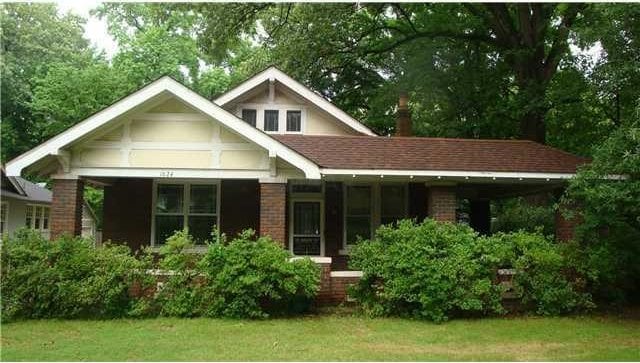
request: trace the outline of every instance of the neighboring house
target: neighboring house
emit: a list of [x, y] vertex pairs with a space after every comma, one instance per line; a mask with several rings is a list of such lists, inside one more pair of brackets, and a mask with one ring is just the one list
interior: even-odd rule
[[[0, 235], [10, 234], [21, 228], [26, 226], [32, 229], [37, 230], [45, 237], [49, 239], [50, 231], [50, 208], [52, 200], [52, 192], [41, 185], [33, 183], [20, 177], [8, 177], [5, 172], [4, 168], [2, 168], [1, 176], [0, 195]], [[84, 203], [82, 211], [82, 236], [96, 239], [97, 234], [96, 225], [96, 216], [87, 203]]]
[[[215, 100], [208, 100], [171, 78], [163, 77], [7, 163], [8, 175], [17, 176], [26, 171], [52, 178], [54, 199], [50, 219], [52, 237], [64, 232], [81, 233], [82, 190], [85, 183], [104, 187], [103, 239], [124, 242], [134, 248], [160, 246], [173, 231], [187, 227], [198, 243], [203, 243], [214, 226], [231, 237], [245, 228], [253, 228], [263, 235], [270, 235], [295, 255], [311, 256], [334, 270], [346, 270], [348, 252], [358, 236], [368, 238], [380, 224], [408, 217], [423, 219], [428, 216], [438, 220], [455, 222], [458, 199], [468, 199], [470, 204], [469, 223], [480, 232], [488, 232], [490, 223], [489, 200], [561, 189], [586, 160], [554, 148], [526, 140], [488, 140], [411, 137], [411, 123], [406, 97], [400, 97], [396, 128], [399, 136], [379, 136], [325, 99], [272, 66], [259, 73]], [[558, 215], [557, 236], [562, 239], [571, 238], [572, 224]], [[358, 274], [350, 271], [332, 271], [331, 276], [350, 277]]]

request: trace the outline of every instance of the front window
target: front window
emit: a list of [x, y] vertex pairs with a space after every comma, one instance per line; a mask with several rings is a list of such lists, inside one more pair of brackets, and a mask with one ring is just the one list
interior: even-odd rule
[[359, 237], [363, 239], [371, 239], [371, 223], [372, 220], [371, 215], [372, 209], [371, 186], [347, 186], [346, 191], [346, 211], [345, 215], [346, 241], [347, 246], [355, 243]]
[[300, 132], [301, 130], [301, 111], [292, 110], [288, 110], [290, 111], [287, 111], [287, 132]]
[[49, 212], [50, 214], [49, 206], [43, 205], [27, 204], [25, 211], [25, 225], [29, 228], [41, 231], [47, 231], [49, 228]]
[[279, 129], [279, 124], [278, 120], [279, 116], [279, 111], [277, 110], [265, 110], [264, 113], [264, 131], [273, 132], [277, 132]]
[[254, 127], [256, 127], [256, 117], [257, 113], [255, 109], [242, 109], [242, 119], [249, 124]]
[[217, 211], [218, 201], [218, 186], [214, 184], [158, 184], [156, 190], [155, 217], [155, 245], [162, 245], [174, 233], [187, 227], [196, 244], [203, 244], [211, 238], [211, 233], [218, 224], [218, 215]]

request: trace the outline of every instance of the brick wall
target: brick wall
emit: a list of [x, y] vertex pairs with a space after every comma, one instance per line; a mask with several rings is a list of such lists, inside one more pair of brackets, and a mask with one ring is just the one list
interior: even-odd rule
[[152, 179], [144, 179], [124, 178], [116, 180], [110, 185], [104, 187], [103, 222], [103, 241], [110, 241], [128, 244], [134, 251], [150, 244], [151, 236], [152, 190]]
[[428, 214], [430, 218], [440, 221], [447, 222], [456, 222], [456, 208], [457, 204], [455, 187], [449, 186], [431, 186], [428, 190]]
[[69, 179], [53, 179], [53, 191], [52, 202], [50, 212], [50, 221], [51, 229], [50, 238], [54, 239], [63, 234], [80, 235], [82, 228], [82, 215], [83, 201], [84, 181], [77, 179], [73, 180]]
[[286, 184], [282, 183], [260, 183], [260, 216], [259, 231], [260, 235], [268, 235], [286, 247]]

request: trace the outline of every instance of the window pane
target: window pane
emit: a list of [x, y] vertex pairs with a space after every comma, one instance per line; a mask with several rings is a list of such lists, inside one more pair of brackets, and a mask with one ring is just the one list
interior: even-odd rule
[[159, 213], [182, 213], [183, 211], [184, 185], [175, 185], [161, 184], [157, 186], [157, 187], [156, 211]]
[[156, 215], [155, 236], [155, 242], [157, 245], [165, 243], [167, 238], [174, 234], [175, 232], [183, 229], [184, 220], [184, 216], [176, 216]]
[[405, 190], [403, 186], [389, 186], [381, 186], [381, 212], [383, 221], [383, 225], [385, 217], [393, 219], [400, 219], [404, 218], [406, 209], [405, 206], [406, 201], [405, 198]]
[[294, 235], [320, 235], [320, 202], [294, 202]]
[[189, 213], [216, 213], [217, 192], [216, 194], [217, 185], [191, 185], [190, 190], [190, 200]]
[[43, 222], [43, 229], [47, 230], [48, 228], [49, 230], [49, 207], [44, 207]]
[[35, 213], [34, 228], [37, 229], [41, 229], [42, 208], [43, 207], [37, 206], [36, 206], [35, 209]]
[[278, 131], [279, 129], [278, 121], [279, 111], [277, 110], [265, 110], [264, 113], [264, 130], [267, 131]]
[[242, 119], [246, 122], [254, 127], [256, 126], [256, 117], [257, 113], [255, 109], [243, 109], [242, 112]]
[[216, 216], [196, 216], [190, 215], [188, 218], [189, 230], [189, 234], [193, 237], [196, 244], [204, 244], [206, 241], [211, 239], [211, 233], [213, 228], [216, 224]]
[[347, 244], [354, 244], [359, 236], [364, 239], [370, 239], [371, 235], [371, 220], [369, 216], [361, 217], [348, 216], [346, 221], [347, 233]]
[[371, 211], [371, 190], [369, 186], [349, 186], [347, 189], [347, 215], [370, 215]]
[[293, 132], [297, 132], [301, 131], [301, 111], [287, 111], [287, 131]]
[[30, 205], [27, 205], [25, 211], [25, 225], [30, 228], [32, 227], [33, 215], [33, 211], [34, 207]]

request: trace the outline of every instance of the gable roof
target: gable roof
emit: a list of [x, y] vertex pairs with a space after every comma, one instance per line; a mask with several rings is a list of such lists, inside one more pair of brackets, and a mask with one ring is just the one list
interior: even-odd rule
[[554, 174], [569, 176], [575, 174], [577, 167], [587, 162], [587, 159], [544, 145], [532, 141], [522, 140], [453, 139], [445, 138], [405, 137], [330, 136], [273, 135], [276, 139], [309, 158], [321, 167], [324, 174], [327, 169], [352, 169], [356, 173], [367, 170], [444, 171], [513, 173], [537, 174]]
[[324, 111], [328, 113], [352, 129], [366, 135], [373, 136], [377, 136], [372, 130], [337, 107], [330, 102], [307, 87], [289, 76], [275, 67], [272, 66], [255, 75], [213, 101], [218, 105], [223, 106], [243, 95], [267, 81], [276, 80]]
[[272, 138], [264, 132], [253, 127], [238, 118], [170, 77], [164, 76], [137, 91], [109, 106], [52, 138], [8, 162], [6, 166], [6, 171], [9, 176], [19, 176], [24, 168], [49, 155], [60, 155], [62, 148], [138, 106], [150, 99], [163, 93], [169, 93], [192, 107], [213, 118], [225, 126], [246, 137], [258, 145], [268, 150], [270, 155], [279, 157], [302, 170], [308, 178], [316, 179], [320, 177], [317, 166], [309, 160]]
[[52, 197], [52, 192], [46, 188], [20, 177], [7, 176], [3, 167], [2, 172], [2, 186], [0, 194], [4, 197], [11, 197], [16, 199], [37, 202], [51, 203]]

